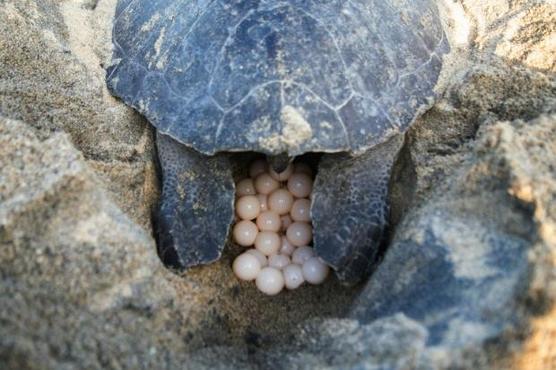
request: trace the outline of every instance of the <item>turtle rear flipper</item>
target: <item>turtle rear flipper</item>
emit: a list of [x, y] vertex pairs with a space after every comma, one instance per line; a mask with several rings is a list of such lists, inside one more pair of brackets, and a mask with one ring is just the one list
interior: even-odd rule
[[159, 255], [165, 264], [174, 268], [183, 269], [198, 265], [210, 263], [219, 259], [227, 239], [228, 231], [233, 220], [234, 186], [229, 161], [225, 155], [205, 156], [165, 135], [157, 133], [157, 147], [162, 173], [162, 191], [160, 204], [157, 214], [156, 221]]
[[385, 143], [379, 145], [358, 156], [326, 154], [321, 159], [314, 187], [311, 212], [314, 231], [314, 247], [319, 257], [334, 268], [339, 279], [346, 284], [355, 284], [369, 275], [376, 259], [388, 216], [388, 187], [392, 166], [403, 143], [403, 135], [397, 135]]

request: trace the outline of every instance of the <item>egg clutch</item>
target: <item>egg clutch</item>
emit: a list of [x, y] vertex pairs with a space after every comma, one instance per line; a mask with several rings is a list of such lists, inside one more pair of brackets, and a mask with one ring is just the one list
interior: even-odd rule
[[232, 232], [233, 242], [248, 249], [235, 258], [232, 266], [234, 274], [241, 280], [254, 281], [259, 290], [268, 295], [276, 295], [286, 288], [291, 290], [299, 287], [305, 282], [312, 284], [322, 284], [329, 274], [329, 267], [317, 257], [312, 247], [312, 230], [310, 210], [311, 204], [310, 199], [313, 185], [312, 170], [307, 164], [301, 162], [289, 165], [282, 173], [276, 173], [263, 158], [251, 163], [249, 170], [249, 178], [242, 179], [236, 185], [236, 199], [235, 203], [236, 219]]

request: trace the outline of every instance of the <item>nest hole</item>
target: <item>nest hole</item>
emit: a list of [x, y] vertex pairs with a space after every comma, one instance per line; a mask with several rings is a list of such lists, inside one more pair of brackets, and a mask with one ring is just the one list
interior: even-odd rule
[[[189, 324], [186, 337], [188, 348], [195, 350], [218, 346], [242, 347], [250, 353], [261, 351], [288, 343], [296, 332], [299, 325], [311, 319], [345, 318], [349, 313], [354, 301], [364, 286], [365, 282], [349, 287], [342, 285], [332, 272], [322, 285], [303, 284], [300, 288], [291, 291], [285, 289], [276, 296], [266, 296], [258, 290], [253, 282], [239, 281], [232, 272], [232, 264], [235, 258], [246, 250], [232, 242], [230, 236], [220, 260], [212, 264], [191, 269], [185, 272], [177, 272], [186, 280], [193, 279], [201, 290], [204, 285], [216, 287], [218, 293], [205, 303], [203, 319]], [[249, 164], [260, 158], [265, 158], [261, 154], [245, 152], [230, 154], [235, 183], [248, 176]], [[400, 214], [407, 206], [406, 201], [399, 202], [408, 197], [407, 184], [402, 184], [392, 190], [395, 196], [393, 226], [399, 221]], [[316, 176], [321, 153], [309, 153], [294, 159], [308, 164]], [[393, 179], [397, 181], [407, 173], [407, 164], [396, 166], [393, 172]], [[381, 255], [385, 252], [391, 235], [391, 226], [381, 247]], [[175, 267], [167, 261], [163, 261], [168, 268]]]

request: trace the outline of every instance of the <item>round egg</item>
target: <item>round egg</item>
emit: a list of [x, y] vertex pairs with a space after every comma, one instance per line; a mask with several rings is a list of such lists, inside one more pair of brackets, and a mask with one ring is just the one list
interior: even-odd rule
[[276, 212], [270, 211], [264, 211], [266, 212], [261, 212], [258, 216], [256, 220], [256, 224], [260, 231], [267, 231], [278, 232], [281, 227], [281, 221], [280, 217]]
[[288, 214], [290, 211], [294, 202], [294, 199], [292, 195], [288, 190], [284, 189], [277, 189], [269, 195], [268, 200], [268, 205], [270, 210], [282, 215]]
[[324, 282], [327, 277], [329, 273], [330, 268], [317, 257], [311, 257], [303, 263], [302, 268], [304, 279], [311, 284], [320, 284]]
[[294, 222], [287, 228], [286, 235], [291, 244], [295, 246], [302, 246], [307, 245], [311, 242], [312, 238], [312, 228], [310, 224], [303, 222]]
[[311, 177], [304, 173], [293, 173], [289, 179], [287, 185], [288, 190], [297, 198], [303, 198], [307, 197], [311, 194], [312, 188], [313, 183]]
[[295, 249], [295, 250], [292, 254], [291, 258], [293, 263], [301, 265], [305, 262], [311, 258], [315, 256], [315, 251], [310, 247], [306, 246], [302, 246], [300, 247]]
[[291, 217], [294, 221], [306, 222], [310, 222], [311, 220], [310, 214], [311, 202], [309, 199], [303, 198], [294, 200], [290, 213]]
[[261, 206], [259, 200], [257, 196], [251, 195], [246, 195], [248, 196], [243, 196], [237, 199], [235, 206], [236, 213], [241, 219], [246, 220], [250, 220], [254, 219], [259, 215]]
[[243, 253], [236, 258], [233, 263], [232, 268], [234, 273], [239, 279], [247, 281], [255, 280], [259, 274], [261, 270], [261, 265], [258, 259], [254, 255], [247, 253]]
[[256, 249], [266, 256], [269, 256], [275, 254], [280, 250], [281, 240], [277, 233], [268, 231], [262, 231], [257, 234], [254, 244]]
[[264, 267], [259, 273], [256, 278], [256, 285], [259, 290], [265, 294], [270, 295], [275, 295], [279, 293], [284, 287], [284, 279], [283, 275], [281, 271], [275, 268], [271, 267]]
[[273, 178], [267, 172], [262, 174], [258, 175], [254, 182], [254, 187], [257, 193], [264, 194], [269, 194], [279, 188], [279, 182]]
[[286, 288], [291, 290], [296, 289], [302, 285], [305, 280], [303, 274], [301, 266], [297, 264], [290, 264], [284, 267], [282, 271]]
[[258, 234], [259, 230], [256, 225], [252, 222], [247, 220], [242, 220], [235, 224], [232, 232], [234, 241], [238, 244], [245, 247], [253, 245]]

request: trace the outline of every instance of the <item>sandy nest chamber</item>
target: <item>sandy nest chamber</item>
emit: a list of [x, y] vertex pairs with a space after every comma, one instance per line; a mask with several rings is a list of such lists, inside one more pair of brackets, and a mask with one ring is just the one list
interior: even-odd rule
[[[212, 300], [217, 327], [224, 331], [216, 335], [210, 328], [200, 328], [201, 332], [210, 333], [211, 340], [215, 334], [222, 344], [241, 343], [254, 350], [272, 348], [280, 343], [287, 343], [300, 323], [315, 318], [340, 317], [346, 314], [353, 299], [363, 286], [347, 287], [341, 284], [328, 266], [317, 257], [312, 247], [312, 229], [310, 215], [310, 201], [312, 185], [320, 155], [314, 154], [302, 156], [290, 164], [283, 173], [276, 173], [269, 166], [264, 156], [253, 153], [232, 154], [231, 160], [236, 185], [235, 218], [222, 258], [216, 263], [177, 274], [203, 281], [224, 278], [228, 280]], [[215, 318], [209, 315], [211, 321]]]

